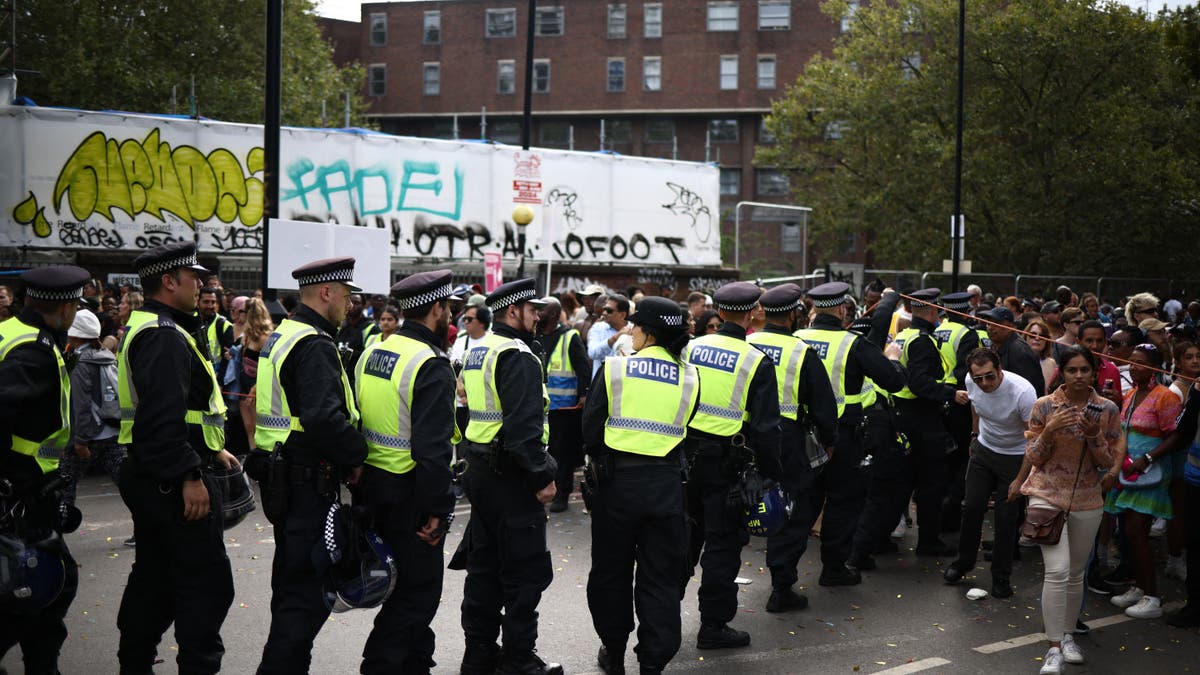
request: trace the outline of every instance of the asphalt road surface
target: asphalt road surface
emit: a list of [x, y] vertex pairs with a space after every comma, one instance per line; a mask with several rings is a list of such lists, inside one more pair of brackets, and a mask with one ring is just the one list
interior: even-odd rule
[[[972, 585], [990, 589], [990, 575], [983, 566], [967, 577], [972, 584], [946, 587], [940, 576], [949, 559], [918, 559], [911, 553], [915, 535], [910, 532], [897, 555], [878, 556], [879, 570], [867, 573], [861, 586], [829, 589], [816, 585], [820, 570], [816, 539], [801, 564], [800, 584], [812, 602], [807, 610], [773, 615], [763, 611], [770, 589], [769, 573], [763, 568], [765, 540], [755, 539], [744, 551], [739, 613], [732, 625], [752, 633], [752, 645], [746, 649], [702, 652], [694, 648], [699, 623], [693, 578], [683, 605], [683, 646], [668, 671], [704, 673], [1036, 673], [1045, 650], [1040, 610], [1041, 562], [1037, 549], [1023, 549], [1024, 561], [1015, 564], [1013, 598], [970, 601], [964, 595]], [[69, 634], [59, 665], [64, 675], [117, 673], [117, 612], [134, 551], [121, 544], [132, 532], [132, 522], [111, 481], [104, 476], [85, 479], [78, 492], [85, 523], [67, 540], [80, 566], [80, 588], [67, 620]], [[590, 561], [589, 521], [576, 494], [567, 513], [551, 515], [548, 532], [556, 578], [541, 602], [539, 651], [545, 659], [562, 663], [567, 673], [595, 673], [598, 644], [587, 609], [585, 588]], [[1182, 673], [1200, 669], [1200, 631], [1175, 629], [1158, 620], [1131, 620], [1104, 597], [1090, 596], [1084, 618], [1094, 627], [1091, 635], [1077, 639], [1089, 661], [1084, 666], [1067, 666], [1068, 673]], [[237, 593], [222, 631], [226, 647], [224, 673], [253, 674], [269, 627], [270, 568], [273, 551], [272, 527], [258, 511], [225, 535]], [[372, 610], [333, 614], [313, 647], [313, 674], [357, 673], [362, 648], [375, 616]], [[434, 628], [437, 634], [437, 673], [456, 673], [463, 649], [459, 609], [465, 573], [448, 571]], [[447, 557], [456, 548], [467, 521], [468, 506], [462, 503], [446, 545]], [[173, 631], [161, 643], [159, 673], [175, 672]], [[1160, 576], [1165, 603], [1177, 608], [1183, 601], [1183, 585]], [[11, 674], [22, 673], [17, 647], [0, 662]], [[626, 664], [637, 671], [632, 638]]]

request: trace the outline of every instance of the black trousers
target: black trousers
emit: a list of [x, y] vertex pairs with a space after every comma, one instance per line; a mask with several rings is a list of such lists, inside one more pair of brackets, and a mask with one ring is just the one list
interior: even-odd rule
[[435, 637], [430, 625], [437, 611], [443, 584], [443, 543], [432, 546], [416, 537], [416, 531], [425, 524], [428, 514], [419, 513], [413, 501], [413, 475], [409, 474], [397, 475], [368, 465], [364, 466], [359, 486], [360, 501], [371, 514], [375, 530], [393, 550], [398, 576], [395, 589], [376, 614], [373, 628], [365, 644], [360, 672], [364, 674], [387, 673], [428, 673], [437, 663], [433, 660]]
[[54, 675], [58, 673], [58, 658], [63, 644], [68, 634], [64, 619], [76, 595], [78, 583], [78, 568], [64, 540], [61, 553], [64, 569], [64, 585], [58, 597], [45, 608], [27, 612], [0, 611], [0, 660], [13, 646], [20, 645], [25, 673], [29, 675]]
[[956, 450], [947, 456], [947, 479], [945, 501], [945, 511], [948, 516], [958, 515], [966, 493], [965, 479], [970, 453], [971, 433], [972, 423], [970, 407], [955, 404], [948, 409], [943, 417], [944, 427], [956, 445]]
[[132, 459], [122, 466], [119, 484], [121, 496], [132, 513], [136, 543], [136, 556], [122, 599], [117, 619], [120, 635], [118, 656], [122, 673], [151, 674], [157, 647], [164, 633], [173, 622], [179, 650], [176, 660], [180, 673], [215, 673], [220, 671], [224, 648], [219, 632], [235, 595], [230, 564], [225, 551], [220, 493], [212, 482], [205, 478], [210, 500], [210, 514], [202, 520], [189, 522], [183, 520], [183, 500], [179, 484], [162, 482], [141, 470]]
[[1200, 610], [1200, 486], [1185, 481], [1185, 507], [1187, 530], [1185, 547], [1187, 558], [1187, 580], [1186, 584], [1187, 596], [1187, 608], [1194, 612]]
[[287, 511], [281, 522], [274, 523], [275, 552], [272, 565], [271, 622], [258, 673], [264, 675], [271, 673], [308, 673], [313, 642], [331, 613], [323, 598], [324, 577], [316, 572], [313, 562], [313, 549], [321, 539], [328, 510], [332, 502], [329, 496], [320, 494], [312, 484], [292, 483], [288, 497]]
[[603, 482], [591, 502], [592, 563], [587, 586], [588, 604], [595, 630], [603, 643], [624, 645], [633, 629], [635, 607], [638, 620], [638, 642], [635, 651], [642, 666], [663, 669], [677, 653], [681, 643], [680, 588], [686, 581], [687, 528], [681, 466], [664, 459], [661, 464], [617, 467], [612, 478]]
[[1010, 577], [1012, 569], [1012, 560], [1021, 508], [1019, 499], [1009, 503], [1007, 496], [1009, 486], [1019, 474], [1024, 455], [1006, 455], [995, 452], [976, 441], [971, 446], [971, 454], [967, 469], [965, 484], [966, 491], [960, 534], [958, 560], [967, 567], [973, 567], [977, 559], [982, 527], [989, 497], [995, 496], [994, 527], [995, 531], [991, 572], [993, 577]]
[[940, 413], [931, 412], [922, 404], [909, 404], [902, 401], [897, 408], [897, 425], [906, 435], [910, 444], [913, 493], [917, 509], [918, 531], [918, 547], [936, 545], [940, 539], [941, 515], [947, 480], [947, 449], [951, 440], [943, 425]]
[[698, 594], [701, 619], [703, 623], [724, 624], [732, 620], [736, 614], [738, 589], [735, 580], [741, 565], [740, 552], [750, 539], [741, 507], [731, 507], [729, 496], [733, 481], [727, 462], [724, 444], [708, 441], [687, 440], [685, 445], [691, 464], [687, 491], [687, 510], [690, 523], [688, 553], [688, 574], [681, 580], [680, 593], [682, 598], [686, 583], [698, 562], [703, 570]]
[[897, 438], [897, 433], [890, 410], [878, 404], [865, 412], [867, 419], [867, 450], [872, 456], [872, 464], [867, 473], [868, 487], [866, 499], [853, 538], [852, 557], [868, 556], [878, 551], [886, 541], [905, 510], [912, 491], [912, 480], [910, 460], [905, 446], [901, 445]]
[[582, 408], [576, 409], [551, 410], [548, 414], [549, 432], [548, 450], [558, 463], [555, 478], [557, 490], [556, 500], [566, 501], [574, 487], [574, 471], [583, 464]]
[[538, 603], [554, 577], [546, 539], [546, 508], [535, 498], [535, 489], [526, 484], [524, 472], [514, 469], [497, 474], [477, 450], [480, 446], [464, 442], [468, 452], [468, 467], [463, 477], [467, 495], [471, 503], [471, 515], [459, 550], [465, 553], [467, 577], [465, 582], [461, 621], [467, 645], [493, 645], [503, 630], [503, 646], [506, 651], [518, 654], [535, 648], [537, 637]]

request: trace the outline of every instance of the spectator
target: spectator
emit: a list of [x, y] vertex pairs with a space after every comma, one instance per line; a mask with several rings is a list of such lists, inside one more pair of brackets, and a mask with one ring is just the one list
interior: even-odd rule
[[1179, 316], [1183, 310], [1183, 304], [1177, 297], [1170, 297], [1163, 305], [1163, 313], [1168, 323], [1175, 323], [1179, 320]]
[[986, 328], [992, 347], [1000, 355], [1002, 369], [1007, 372], [1014, 372], [1029, 382], [1036, 391], [1046, 391], [1046, 382], [1042, 373], [1040, 358], [1036, 356], [1024, 340], [1019, 339], [1014, 329], [1015, 325], [1013, 313], [1006, 307], [997, 307], [979, 315], [989, 321]]
[[698, 326], [702, 325], [699, 319], [706, 309], [707, 296], [703, 293], [696, 291], [689, 293], [687, 300], [689, 315], [696, 320]]
[[581, 338], [586, 343], [592, 326], [602, 319], [608, 296], [600, 286], [594, 285], [588, 287], [586, 291], [595, 291], [595, 295], [588, 295], [584, 297], [584, 303], [587, 313], [582, 321], [577, 322], [574, 327], [580, 332]]
[[1124, 308], [1124, 317], [1129, 325], [1139, 325], [1145, 318], [1158, 318], [1157, 310], [1159, 302], [1158, 297], [1150, 293], [1138, 293], [1129, 298]]
[[970, 296], [970, 308], [969, 313], [975, 315], [980, 311], [980, 307], [983, 299], [983, 292], [980, 286], [972, 284], [967, 287], [967, 291]]
[[67, 354], [74, 354], [76, 362], [71, 371], [71, 438], [62, 455], [61, 474], [66, 479], [63, 503], [69, 506], [75, 506], [77, 481], [82, 478], [91, 462], [98, 460], [116, 485], [126, 450], [118, 444], [120, 417], [120, 406], [117, 397], [117, 361], [115, 355], [100, 346], [100, 322], [91, 311], [79, 310], [68, 332]]
[[1068, 307], [1077, 306], [1077, 297], [1071, 289], [1065, 285], [1061, 285], [1056, 290], [1054, 300], [1058, 302], [1064, 309]]
[[[574, 323], [584, 322], [594, 317], [602, 311], [603, 305], [597, 306], [597, 301], [601, 295], [605, 295], [605, 289], [597, 284], [590, 284], [582, 291], [577, 293], [581, 306], [574, 318]], [[584, 331], [581, 328], [581, 335]]]
[[246, 305], [249, 298], [246, 296], [235, 296], [230, 303], [230, 309], [231, 319], [233, 326], [235, 342], [240, 340], [244, 331], [246, 316]]
[[119, 327], [117, 332], [118, 346], [122, 340], [131, 314], [142, 307], [144, 303], [144, 298], [142, 293], [137, 291], [129, 291], [124, 295], [118, 308], [118, 321]]
[[369, 347], [377, 343], [385, 341], [395, 333], [401, 322], [401, 316], [399, 311], [395, 306], [387, 305], [376, 312], [376, 319], [380, 332], [368, 336], [365, 347]]
[[244, 304], [244, 324], [242, 336], [223, 379], [223, 385], [228, 394], [229, 407], [227, 421], [227, 450], [236, 455], [243, 456], [252, 448], [256, 416], [255, 399], [258, 362], [261, 350], [275, 328], [269, 313], [263, 301], [257, 298], [248, 298]]
[[708, 310], [701, 313], [697, 320], [696, 329], [696, 337], [713, 334], [720, 329], [723, 324], [723, 320], [716, 311]]
[[[1158, 349], [1161, 356], [1163, 370], [1171, 370], [1172, 364], [1170, 340], [1167, 330], [1168, 324], [1155, 317], [1141, 319], [1137, 327], [1145, 336], [1145, 341], [1153, 345]], [[1169, 385], [1171, 381], [1165, 375], [1157, 374], [1156, 376], [1160, 384]]]
[[[1185, 446], [1171, 453], [1173, 479], [1169, 488], [1174, 516], [1167, 524], [1168, 558], [1165, 573], [1167, 577], [1183, 581], [1187, 580], [1186, 564], [1183, 558], [1188, 521], [1186, 515], [1186, 486], [1185, 475], [1187, 459], [1187, 450]], [[1191, 393], [1195, 390], [1192, 383], [1200, 379], [1200, 344], [1189, 341], [1180, 341], [1174, 347], [1174, 360], [1178, 377], [1170, 384], [1170, 389], [1180, 400], [1181, 407], [1186, 405]]]
[[1022, 312], [1022, 303], [1021, 299], [1014, 296], [1009, 296], [1004, 299], [1003, 305], [1010, 310], [1014, 317], [1018, 315]]
[[1056, 301], [1051, 301], [1044, 304], [1041, 309], [1041, 314], [1042, 318], [1050, 330], [1050, 339], [1055, 342], [1064, 334], [1064, 329], [1062, 323], [1062, 306]]
[[1193, 326], [1200, 326], [1200, 302], [1194, 301], [1188, 304], [1184, 322]]
[[[461, 373], [464, 357], [470, 347], [470, 343], [480, 341], [489, 333], [492, 320], [492, 314], [485, 304], [469, 304], [464, 312], [462, 319], [464, 328], [459, 334], [449, 353], [449, 358], [456, 374]], [[465, 391], [462, 387], [460, 379], [456, 401], [456, 419], [460, 429], [465, 429], [469, 421]]]
[[1122, 390], [1127, 390], [1133, 388], [1133, 382], [1128, 372], [1129, 368], [1128, 361], [1132, 353], [1134, 345], [1144, 341], [1143, 337], [1137, 328], [1126, 328], [1115, 332], [1108, 340], [1106, 354], [1120, 360], [1117, 364], [1118, 370], [1122, 385]]
[[[1195, 526], [1200, 522], [1200, 441], [1197, 437], [1197, 423], [1200, 416], [1200, 395], [1188, 395], [1185, 408], [1176, 430], [1172, 435], [1177, 451], [1186, 455], [1184, 467], [1186, 518], [1193, 526], [1186, 531], [1186, 553], [1187, 602], [1184, 608], [1167, 619], [1168, 625], [1183, 628], [1193, 628], [1200, 625], [1200, 527]], [[1194, 394], [1197, 387], [1194, 383], [1192, 387]]]
[[[1040, 361], [1044, 382], [1052, 382], [1057, 368], [1054, 358], [1054, 341], [1050, 339], [1050, 329], [1042, 318], [1034, 318], [1029, 321], [1025, 328], [1027, 334], [1023, 337], [1033, 353]], [[1048, 392], [1042, 391], [1038, 395], [1044, 395]]]
[[[1125, 390], [1121, 381], [1119, 369], [1109, 360], [1099, 356], [1097, 358], [1098, 366], [1097, 383], [1100, 395], [1111, 400], [1116, 406], [1121, 404]], [[1080, 332], [1080, 345], [1098, 355], [1106, 352], [1106, 346], [1105, 329], [1099, 321], [1089, 320], [1082, 324]]]
[[599, 370], [599, 366], [610, 356], [619, 355], [615, 347], [621, 336], [632, 336], [632, 326], [626, 322], [629, 311], [629, 300], [622, 295], [614, 294], [608, 297], [603, 308], [603, 316], [600, 322], [592, 326], [587, 339], [588, 355], [592, 362], [592, 378]]
[[1084, 311], [1085, 319], [1099, 320], [1104, 323], [1100, 315], [1100, 304], [1096, 295], [1092, 293], [1085, 293], [1080, 299], [1080, 308]]
[[5, 285], [0, 285], [0, 322], [10, 318], [16, 314], [13, 307], [14, 296], [11, 288]]
[[1071, 346], [1078, 343], [1080, 327], [1085, 321], [1083, 310], [1076, 307], [1068, 307], [1062, 311], [1061, 316], [1063, 331], [1062, 335], [1058, 337], [1056, 341], [1060, 344], [1066, 346]]

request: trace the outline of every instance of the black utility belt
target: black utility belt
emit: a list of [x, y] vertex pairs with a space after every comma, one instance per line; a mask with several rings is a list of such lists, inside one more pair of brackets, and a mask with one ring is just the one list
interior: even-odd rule
[[654, 466], [677, 467], [682, 466], [679, 449], [674, 449], [665, 456], [658, 456], [644, 455], [620, 451], [613, 451], [611, 455], [614, 467], [618, 469], [636, 467]]

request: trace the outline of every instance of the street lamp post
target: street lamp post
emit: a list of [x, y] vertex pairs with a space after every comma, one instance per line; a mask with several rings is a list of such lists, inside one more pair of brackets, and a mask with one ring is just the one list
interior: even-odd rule
[[952, 245], [951, 258], [951, 290], [956, 293], [959, 288], [959, 272], [961, 255], [960, 243], [963, 236], [962, 191], [964, 108], [965, 21], [966, 0], [959, 0], [958, 31], [958, 46], [956, 118], [954, 200], [954, 212], [952, 216], [951, 241]]
[[524, 278], [526, 244], [527, 246], [526, 233], [527, 227], [533, 220], [535, 215], [533, 209], [524, 203], [514, 208], [512, 214], [512, 218], [517, 230], [517, 244], [519, 251], [517, 278]]

